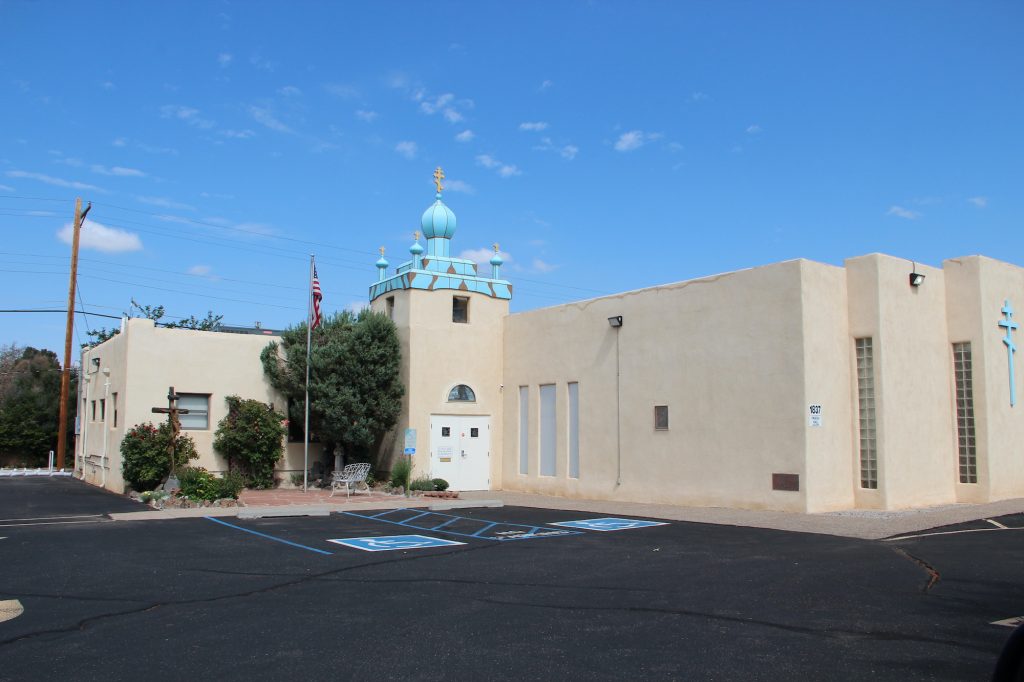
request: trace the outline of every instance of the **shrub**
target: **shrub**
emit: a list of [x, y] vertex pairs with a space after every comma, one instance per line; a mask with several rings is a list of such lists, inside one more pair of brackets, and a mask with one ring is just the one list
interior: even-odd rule
[[230, 469], [236, 463], [245, 470], [254, 488], [271, 488], [274, 484], [273, 467], [281, 459], [284, 449], [283, 440], [286, 430], [284, 423], [285, 417], [266, 404], [256, 400], [242, 399], [237, 396], [228, 396], [226, 400], [229, 410], [227, 416], [219, 422], [215, 437], [214, 448], [227, 458]]
[[233, 471], [227, 473], [222, 477], [218, 477], [201, 467], [190, 467], [181, 470], [178, 475], [179, 477], [181, 494], [193, 500], [214, 500], [228, 498], [237, 499], [239, 493], [244, 486], [244, 477], [241, 473]]
[[421, 477], [414, 480], [410, 483], [409, 488], [410, 490], [423, 491], [435, 491], [435, 486], [433, 480], [425, 477]]
[[391, 475], [391, 484], [395, 487], [403, 487], [407, 492], [410, 488], [410, 481], [412, 474], [412, 467], [411, 458], [402, 456], [395, 464], [392, 468]]
[[[171, 464], [168, 450], [171, 440], [170, 426], [166, 421], [158, 427], [149, 422], [133, 426], [126, 434], [120, 445], [123, 476], [136, 491], [152, 490], [164, 480], [170, 471]], [[194, 442], [188, 434], [180, 434], [175, 445], [175, 463], [182, 464], [198, 457]]]
[[439, 478], [433, 478], [434, 489], [438, 491], [444, 491], [448, 489], [449, 483], [445, 479]]

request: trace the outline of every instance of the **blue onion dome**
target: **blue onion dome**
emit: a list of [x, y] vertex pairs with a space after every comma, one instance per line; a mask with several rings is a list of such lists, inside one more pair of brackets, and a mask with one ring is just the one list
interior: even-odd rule
[[439, 191], [436, 195], [436, 201], [422, 214], [421, 223], [423, 234], [426, 239], [439, 238], [451, 239], [455, 233], [456, 225], [456, 216], [441, 200], [441, 195]]
[[491, 266], [499, 266], [503, 264], [503, 260], [498, 252], [495, 252], [490, 261]]
[[424, 247], [417, 241], [409, 247], [409, 251], [413, 256], [417, 256], [421, 255], [424, 251]]
[[381, 268], [386, 268], [389, 266], [389, 262], [385, 259], [383, 255], [382, 255], [380, 259], [376, 262], [376, 267]]

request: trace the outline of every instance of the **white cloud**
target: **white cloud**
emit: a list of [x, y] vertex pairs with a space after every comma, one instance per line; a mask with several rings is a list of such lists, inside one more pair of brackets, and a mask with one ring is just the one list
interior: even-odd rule
[[81, 190], [85, 190], [103, 192], [107, 191], [96, 186], [75, 181], [71, 181], [43, 174], [18, 170], [6, 171], [7, 177], [29, 179], [34, 180], [55, 186]]
[[161, 107], [161, 116], [164, 118], [174, 118], [185, 122], [201, 129], [210, 129], [215, 125], [212, 121], [200, 117], [200, 111], [194, 108], [180, 105], [165, 105]]
[[542, 273], [549, 273], [557, 269], [558, 266], [546, 262], [540, 259], [536, 258], [532, 262], [532, 266], [535, 271]]
[[237, 130], [231, 129], [219, 130], [219, 134], [226, 137], [236, 139], [247, 139], [255, 136], [255, 132], [249, 129]]
[[366, 110], [360, 109], [355, 111], [355, 116], [360, 119], [364, 121], [369, 123], [374, 121], [378, 117], [378, 113], [371, 110]]
[[214, 281], [221, 279], [214, 274], [211, 266], [198, 264], [189, 268], [186, 272], [186, 274], [194, 276], [201, 277]]
[[200, 197], [207, 198], [211, 198], [231, 200], [236, 198], [235, 195], [218, 193], [213, 193], [204, 191], [200, 193]]
[[986, 208], [988, 204], [988, 197], [980, 196], [976, 196], [967, 199], [968, 202], [980, 208]]
[[471, 185], [461, 180], [445, 180], [443, 186], [446, 191], [456, 192], [470, 194], [475, 194], [475, 188]]
[[746, 133], [751, 134], [757, 134], [763, 131], [762, 130], [761, 126], [757, 124], [752, 124], [746, 128]]
[[221, 68], [225, 68], [229, 66], [232, 62], [234, 58], [232, 54], [226, 53], [220, 53], [217, 57], [218, 64]]
[[[471, 260], [482, 266], [490, 267], [490, 260], [494, 254], [493, 248], [482, 247], [477, 249], [469, 249], [460, 251], [459, 258]], [[506, 264], [513, 260], [512, 256], [505, 252], [499, 250], [499, 254]]]
[[400, 141], [395, 147], [395, 151], [410, 160], [415, 158], [417, 153], [418, 147], [416, 143], [412, 141]]
[[275, 131], [289, 134], [294, 132], [292, 129], [278, 119], [266, 108], [254, 106], [249, 106], [249, 112], [254, 120], [268, 128]]
[[369, 307], [368, 302], [360, 300], [356, 300], [349, 303], [345, 308], [345, 309], [354, 314], [357, 315], [363, 310]]
[[519, 124], [519, 130], [524, 131], [533, 131], [538, 132], [547, 129], [549, 126], [548, 122], [539, 121], [535, 122], [524, 122]]
[[897, 205], [892, 205], [885, 215], [891, 215], [906, 219], [914, 220], [922, 216], [919, 212], [907, 209]]
[[568, 160], [573, 160], [579, 152], [579, 148], [573, 145], [565, 145], [559, 152], [562, 157]]
[[461, 143], [469, 142], [474, 139], [475, 135], [472, 130], [467, 129], [455, 135], [455, 140]]
[[616, 142], [614, 146], [615, 150], [622, 152], [632, 151], [650, 142], [661, 138], [663, 136], [659, 133], [651, 133], [640, 130], [633, 130], [622, 134]]
[[[80, 248], [89, 249], [110, 253], [137, 251], [143, 248], [139, 235], [116, 228], [110, 228], [90, 220], [85, 220], [80, 232]], [[66, 244], [71, 244], [73, 236], [73, 223], [66, 223], [62, 229], [57, 232], [58, 238]]]
[[178, 210], [195, 210], [193, 206], [182, 203], [163, 197], [136, 196], [135, 199], [141, 203], [162, 208]]
[[6, 185], [0, 184], [0, 191], [10, 192], [14, 192], [15, 190], [14, 188]]
[[276, 64], [258, 54], [253, 54], [249, 60], [250, 64], [256, 68], [269, 72], [273, 72], [276, 68]]
[[112, 90], [116, 89], [116, 87], [114, 83], [110, 81], [105, 81], [101, 83], [101, 87], [106, 90]]
[[495, 170], [500, 177], [506, 178], [521, 175], [521, 171], [515, 164], [506, 164], [487, 154], [476, 156], [476, 161], [478, 165], [488, 169]]
[[698, 91], [694, 91], [690, 97], [691, 101], [696, 102], [706, 101], [711, 97], [705, 93]]
[[146, 173], [138, 169], [116, 166], [108, 168], [101, 165], [95, 164], [90, 167], [93, 172], [104, 175], [123, 177], [147, 177]]
[[125, 147], [128, 141], [127, 138], [121, 137], [116, 138], [112, 141], [112, 145], [116, 147]]
[[550, 80], [544, 80], [541, 84], [539, 88], [540, 91], [542, 92], [552, 87], [554, 83]]
[[453, 124], [461, 122], [465, 118], [459, 109], [473, 108], [473, 100], [456, 100], [454, 93], [445, 93], [434, 96], [429, 94], [425, 88], [420, 87], [413, 90], [410, 95], [412, 100], [419, 103], [420, 112], [430, 115], [441, 113], [444, 119]]
[[277, 91], [281, 96], [290, 97], [299, 96], [303, 93], [299, 88], [294, 86], [289, 85], [281, 88]]
[[550, 137], [545, 136], [541, 138], [540, 144], [534, 146], [533, 149], [540, 151], [548, 151], [557, 152], [563, 158], [567, 160], [573, 160], [579, 152], [579, 148], [573, 144], [556, 145]]

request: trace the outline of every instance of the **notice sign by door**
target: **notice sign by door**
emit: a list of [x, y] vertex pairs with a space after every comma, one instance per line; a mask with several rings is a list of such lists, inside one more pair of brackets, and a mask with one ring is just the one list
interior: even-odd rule
[[404, 450], [404, 455], [413, 455], [416, 451], [416, 430], [408, 427], [405, 431]]
[[808, 423], [810, 427], [822, 427], [822, 406], [819, 404], [810, 404], [808, 410], [808, 417], [809, 421]]

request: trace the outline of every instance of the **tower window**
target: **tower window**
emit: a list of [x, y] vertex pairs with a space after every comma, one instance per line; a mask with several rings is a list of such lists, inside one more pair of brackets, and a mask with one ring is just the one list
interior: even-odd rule
[[453, 298], [452, 321], [455, 323], [468, 323], [469, 312], [469, 297], [454, 296]]
[[468, 386], [463, 384], [460, 384], [451, 389], [450, 393], [448, 395], [448, 402], [476, 402], [475, 392]]
[[394, 320], [395, 296], [391, 296], [386, 298], [386, 305], [387, 315], [389, 319]]

